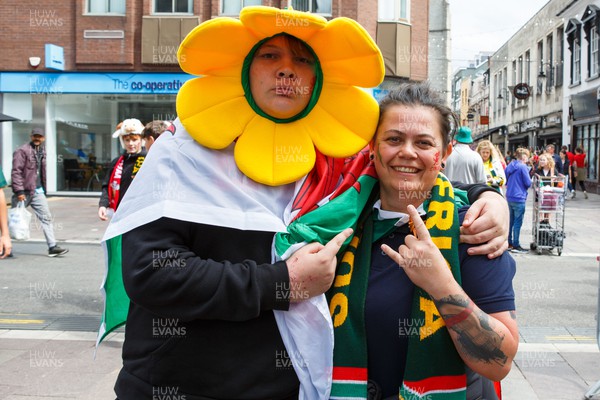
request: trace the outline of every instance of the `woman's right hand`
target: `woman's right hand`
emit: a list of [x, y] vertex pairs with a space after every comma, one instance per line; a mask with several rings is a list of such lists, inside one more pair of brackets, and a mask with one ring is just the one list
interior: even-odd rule
[[425, 224], [414, 206], [410, 205], [407, 208], [409, 215], [414, 225], [414, 235], [407, 235], [404, 244], [399, 247], [397, 251], [384, 244], [380, 248], [404, 270], [408, 277], [415, 285], [420, 287], [428, 293], [434, 298], [441, 298], [446, 296], [456, 290], [460, 289], [460, 287], [454, 278], [442, 254], [438, 248], [433, 242]]

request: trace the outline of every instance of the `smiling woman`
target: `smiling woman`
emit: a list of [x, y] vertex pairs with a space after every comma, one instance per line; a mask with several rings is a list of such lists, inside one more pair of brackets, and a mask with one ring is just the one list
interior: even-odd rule
[[[518, 344], [517, 326], [512, 312], [515, 308], [512, 281], [515, 271], [514, 261], [507, 253], [494, 260], [468, 255], [469, 244], [459, 243], [459, 224], [467, 211], [455, 203], [455, 190], [441, 171], [444, 161], [451, 151], [452, 112], [427, 83], [409, 82], [390, 92], [380, 103], [381, 114], [376, 135], [371, 145], [371, 159], [379, 179], [379, 193], [376, 186], [362, 209], [351, 245], [340, 258], [335, 280], [328, 293], [334, 328], [334, 357], [332, 398], [362, 398], [375, 393], [382, 398], [422, 398], [435, 399], [496, 398], [490, 381], [482, 379], [477, 373], [492, 380], [502, 379], [508, 372]], [[475, 371], [473, 385], [469, 385], [465, 371]]]

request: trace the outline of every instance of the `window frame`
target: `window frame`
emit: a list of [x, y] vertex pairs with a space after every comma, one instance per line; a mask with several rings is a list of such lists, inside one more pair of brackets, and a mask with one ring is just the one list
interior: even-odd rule
[[600, 65], [599, 61], [599, 42], [600, 38], [599, 36], [598, 27], [594, 25], [590, 30], [590, 38], [588, 46], [589, 48], [589, 77], [597, 77], [600, 71], [599, 69]]
[[580, 21], [572, 17], [569, 21], [565, 30], [565, 34], [567, 37], [568, 46], [571, 53], [569, 64], [570, 64], [570, 85], [573, 86], [581, 84], [581, 29], [582, 25]]
[[572, 62], [572, 85], [576, 85], [581, 83], [581, 52], [580, 39], [576, 37], [573, 43]]
[[[313, 0], [308, 0], [309, 8], [309, 10], [304, 10], [300, 8], [294, 8], [294, 9], [299, 11], [308, 12], [318, 15], [327, 16], [331, 16], [332, 14], [333, 1], [331, 0], [325, 0], [329, 2], [329, 6], [330, 12], [314, 12], [312, 9]], [[294, 0], [288, 0], [290, 6], [293, 6], [292, 1]]]
[[[125, 16], [127, 11], [127, 0], [86, 0], [86, 3], [84, 15], [97, 16]], [[113, 12], [109, 11], [110, 7], [112, 1], [118, 1], [122, 2], [123, 6], [123, 12]], [[107, 10], [103, 12], [91, 11], [91, 4], [99, 2], [104, 2], [104, 9]]]
[[[246, 1], [252, 1], [250, 0], [221, 0], [220, 2], [219, 11], [219, 15], [226, 16], [239, 16], [240, 11], [245, 7], [254, 5], [256, 4], [246, 4], [245, 5]], [[234, 13], [226, 13], [225, 10], [225, 3], [227, 2], [238, 2], [240, 6], [238, 11]], [[262, 1], [259, 1], [260, 5], [262, 5]]]
[[[378, 4], [377, 17], [378, 22], [405, 22], [410, 23], [411, 4], [410, 0], [399, 0], [399, 2], [394, 0], [378, 0]], [[390, 18], [386, 16], [382, 18], [382, 12], [381, 7], [383, 2], [391, 2], [394, 6], [398, 5], [398, 7], [394, 7], [393, 16]]]
[[[188, 11], [186, 12], [182, 12], [172, 11], [170, 12], [156, 11], [156, 8], [157, 0], [152, 0], [152, 7], [151, 14], [154, 15], [193, 15], [193, 10], [194, 4], [193, 0], [187, 0], [188, 4]], [[170, 0], [171, 2], [171, 8], [173, 9], [175, 6], [174, 2], [178, 0]]]

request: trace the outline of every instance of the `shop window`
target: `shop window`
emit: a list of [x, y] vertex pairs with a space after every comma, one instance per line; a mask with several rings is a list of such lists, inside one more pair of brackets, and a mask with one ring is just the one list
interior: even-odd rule
[[291, 3], [292, 7], [296, 10], [309, 12], [321, 14], [331, 15], [331, 0], [292, 0]]
[[410, 9], [409, 11], [410, 2], [407, 0], [378, 0], [378, 21], [410, 21]]
[[241, 9], [247, 6], [262, 5], [262, 0], [222, 0], [221, 5], [221, 14], [228, 15], [239, 15]]
[[174, 13], [193, 14], [193, 0], [154, 0], [154, 4], [153, 13]]
[[94, 14], [113, 14], [124, 15], [126, 12], [126, 0], [87, 0], [87, 13]]

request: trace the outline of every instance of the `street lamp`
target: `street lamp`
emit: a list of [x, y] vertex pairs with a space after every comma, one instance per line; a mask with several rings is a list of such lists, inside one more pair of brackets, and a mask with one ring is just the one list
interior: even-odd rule
[[540, 63], [540, 69], [538, 74], [538, 78], [541, 79], [546, 79], [547, 76], [544, 70], [544, 66], [551, 66], [551, 63], [542, 63], [544, 62]]
[[[549, 62], [545, 63], [544, 62], [540, 62], [540, 68], [539, 72], [537, 76], [539, 84], [545, 82], [549, 74], [551, 78], [552, 73], [551, 69], [553, 65]], [[546, 72], [544, 68], [546, 65], [548, 68], [548, 74], [546, 74]]]
[[[506, 88], [502, 88], [499, 93], [497, 97], [497, 99], [501, 99], [500, 100], [505, 98], [504, 96], [507, 96], [510, 92]], [[504, 95], [503, 97], [503, 93]], [[508, 101], [508, 98], [507, 99]]]

